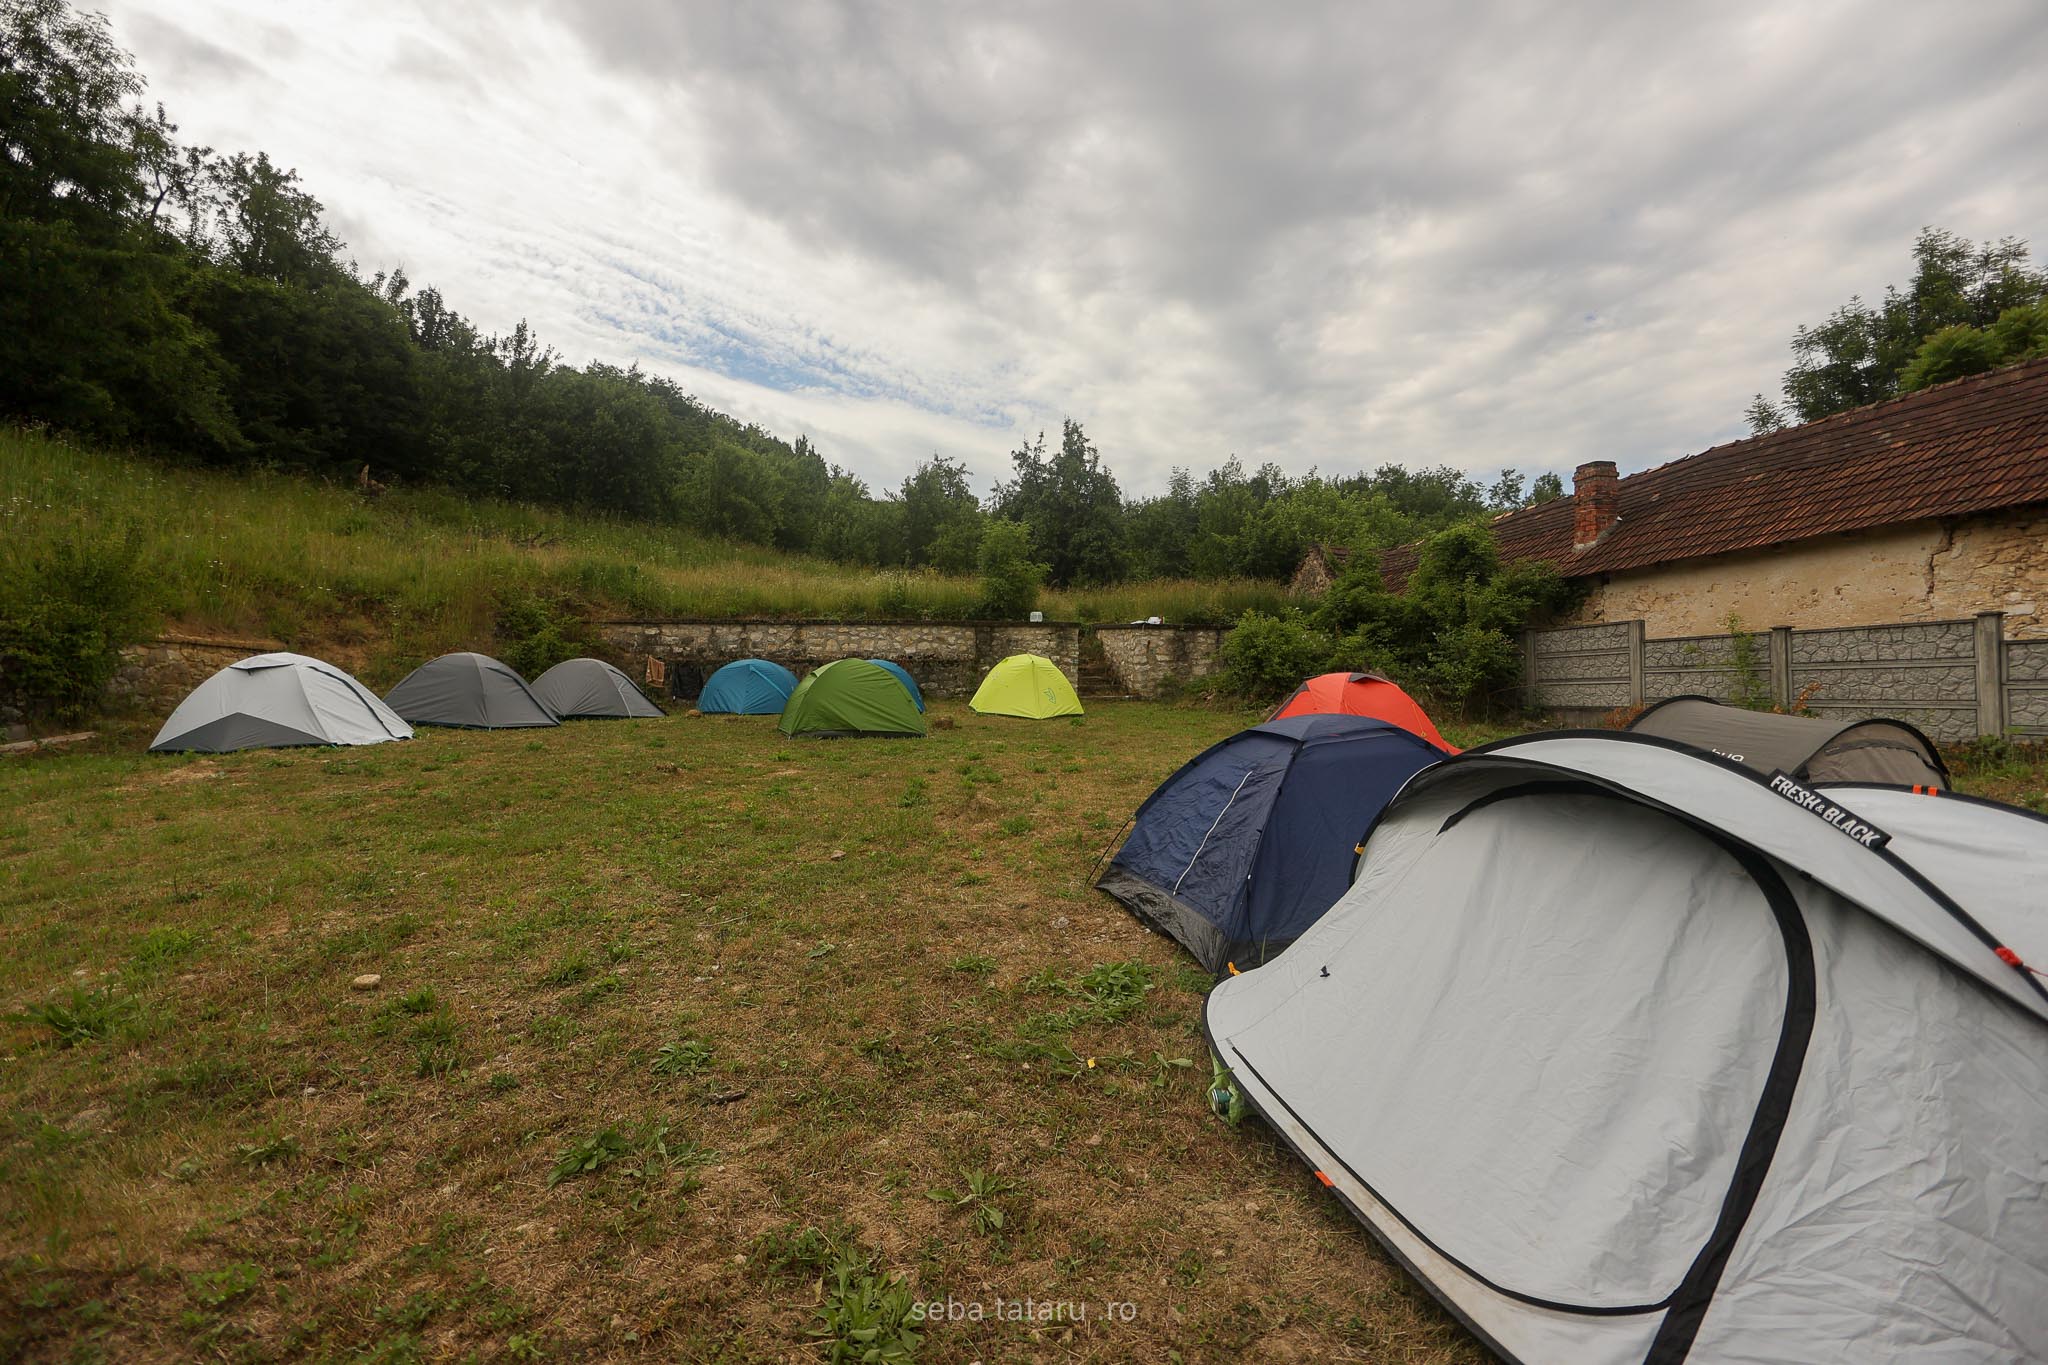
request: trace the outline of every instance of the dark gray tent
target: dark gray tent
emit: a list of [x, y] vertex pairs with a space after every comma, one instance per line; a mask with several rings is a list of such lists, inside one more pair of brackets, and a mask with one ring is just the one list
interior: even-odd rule
[[623, 672], [603, 661], [589, 657], [560, 662], [543, 673], [532, 685], [532, 692], [559, 718], [660, 718], [665, 714], [641, 692]]
[[1804, 782], [1858, 781], [1939, 787], [1949, 786], [1949, 774], [1933, 743], [1915, 727], [1895, 719], [1835, 720], [1751, 711], [1698, 696], [1680, 696], [1657, 703], [1639, 715], [1627, 729], [1718, 753], [1767, 776], [1781, 771]]
[[388, 693], [386, 699], [393, 710], [413, 724], [486, 729], [556, 726], [560, 722], [513, 668], [479, 653], [461, 652], [441, 656], [417, 668]]
[[1404, 786], [1366, 840], [1352, 888], [1275, 962], [1220, 983], [1207, 998], [1206, 1031], [1232, 1082], [1397, 1257], [1501, 1356], [1518, 1362], [2048, 1360], [2048, 995], [2028, 961], [2048, 963], [2048, 916], [2034, 892], [2048, 877], [2048, 824], [2019, 810], [1901, 788], [1810, 787], [1702, 751], [1637, 734], [1570, 732], [1502, 741], [1426, 769]]
[[152, 752], [182, 751], [220, 753], [252, 748], [371, 744], [413, 737], [412, 728], [348, 672], [313, 657], [281, 652], [254, 656], [227, 666], [202, 683], [174, 710], [150, 746]]

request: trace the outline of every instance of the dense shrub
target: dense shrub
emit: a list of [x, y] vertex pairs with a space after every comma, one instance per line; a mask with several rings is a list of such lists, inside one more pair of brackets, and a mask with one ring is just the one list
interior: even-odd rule
[[1039, 590], [1049, 571], [1047, 565], [1030, 559], [1031, 532], [1028, 526], [1019, 522], [991, 519], [983, 532], [977, 556], [981, 580], [980, 615], [990, 619], [1013, 619], [1026, 617], [1036, 604]]
[[500, 659], [530, 680], [559, 662], [588, 654], [590, 643], [586, 615], [578, 606], [535, 594], [524, 594], [502, 600], [495, 624]]
[[1227, 678], [1242, 695], [1258, 698], [1276, 697], [1306, 676], [1324, 670], [1370, 669], [1391, 676], [1409, 688], [1472, 712], [1492, 709], [1507, 699], [1520, 671], [1517, 633], [1534, 619], [1568, 609], [1581, 591], [1544, 562], [1522, 562], [1502, 567], [1488, 525], [1476, 521], [1453, 526], [1422, 541], [1417, 568], [1399, 595], [1386, 590], [1375, 556], [1359, 556], [1311, 611], [1272, 616], [1248, 611], [1224, 646]]
[[49, 542], [24, 561], [0, 562], [0, 700], [29, 716], [73, 722], [95, 711], [118, 666], [122, 647], [149, 635], [155, 615], [145, 576], [138, 570], [134, 535], [104, 530], [93, 535]]
[[1311, 626], [1298, 611], [1276, 616], [1253, 610], [1244, 615], [1223, 645], [1224, 675], [1230, 686], [1243, 696], [1260, 699], [1276, 697], [1320, 670], [1332, 651], [1329, 637]]

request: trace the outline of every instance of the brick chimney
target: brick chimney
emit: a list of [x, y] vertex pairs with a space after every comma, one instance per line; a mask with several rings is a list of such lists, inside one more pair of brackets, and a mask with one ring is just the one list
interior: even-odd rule
[[1618, 470], [1612, 461], [1596, 461], [1579, 465], [1574, 473], [1573, 489], [1574, 517], [1574, 550], [1591, 548], [1618, 520]]

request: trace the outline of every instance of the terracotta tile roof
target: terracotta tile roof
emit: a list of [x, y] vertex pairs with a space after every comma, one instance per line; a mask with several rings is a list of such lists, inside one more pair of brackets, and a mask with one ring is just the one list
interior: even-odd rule
[[[1618, 521], [1586, 551], [1573, 550], [1573, 499], [1569, 496], [1494, 518], [1493, 527], [1503, 560], [1548, 559], [1569, 576], [1586, 576], [1782, 544], [1800, 539], [1902, 523], [2048, 502], [2048, 357], [1849, 411], [1808, 424], [1731, 443], [1622, 478], [1618, 486]], [[1391, 590], [1403, 586], [1417, 559], [1414, 546], [1383, 551], [1380, 568]]]

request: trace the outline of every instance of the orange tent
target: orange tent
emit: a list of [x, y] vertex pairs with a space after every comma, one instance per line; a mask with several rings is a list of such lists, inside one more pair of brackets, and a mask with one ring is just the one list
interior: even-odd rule
[[1383, 676], [1365, 672], [1334, 672], [1308, 679], [1266, 719], [1319, 714], [1346, 714], [1377, 718], [1402, 728], [1453, 754], [1461, 751], [1445, 741], [1424, 711], [1402, 688]]

